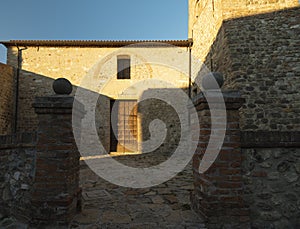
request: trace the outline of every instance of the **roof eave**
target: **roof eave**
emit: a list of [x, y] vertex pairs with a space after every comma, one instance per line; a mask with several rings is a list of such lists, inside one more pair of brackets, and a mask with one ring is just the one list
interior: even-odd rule
[[186, 40], [134, 40], [116, 41], [112, 41], [90, 40], [16, 40], [4, 41], [0, 41], [0, 43], [7, 47], [16, 46], [36, 46], [41, 47], [39, 46], [58, 47], [120, 47], [137, 44], [138, 45], [144, 44], [148, 46], [149, 45], [153, 44], [154, 45], [165, 45], [167, 44], [176, 46], [181, 47], [190, 47], [193, 41], [190, 39]]

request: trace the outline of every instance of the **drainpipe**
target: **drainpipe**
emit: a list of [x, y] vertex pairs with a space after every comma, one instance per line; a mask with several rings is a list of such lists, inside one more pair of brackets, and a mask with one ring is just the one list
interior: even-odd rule
[[20, 73], [22, 61], [22, 51], [28, 49], [25, 47], [20, 49], [18, 45], [16, 44], [14, 45], [18, 48], [17, 63], [18, 61], [17, 66], [16, 81], [15, 92], [15, 108], [14, 121], [14, 125], [13, 130], [14, 128], [14, 133], [17, 133], [18, 127], [18, 121], [19, 103], [19, 83]]
[[[191, 39], [193, 38], [189, 39], [189, 78], [188, 95], [191, 100], [191, 90], [192, 88], [191, 89], [192, 84], [191, 86], [192, 82], [192, 49], [193, 39]], [[188, 115], [188, 124], [190, 128], [191, 122], [190, 115]]]
[[192, 48], [193, 40], [191, 39], [189, 39], [189, 81], [188, 85], [189, 83], [188, 94], [189, 98], [191, 98], [191, 87], [192, 81], [191, 76], [192, 78], [191, 74], [192, 76]]

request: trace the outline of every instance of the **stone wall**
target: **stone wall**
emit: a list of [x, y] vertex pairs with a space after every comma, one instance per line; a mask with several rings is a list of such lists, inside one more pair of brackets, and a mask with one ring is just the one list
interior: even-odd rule
[[192, 38], [194, 42], [193, 47], [193, 55], [204, 62], [208, 54], [211, 47], [215, 40], [221, 25], [224, 20], [231, 19], [260, 14], [268, 12], [272, 12], [284, 9], [298, 6], [299, 4], [298, 0], [269, 0], [265, 1], [247, 0], [212, 0], [214, 1], [206, 0], [189, 0], [189, 37]]
[[244, 162], [244, 176], [246, 180], [246, 199], [251, 209], [251, 217], [252, 225], [258, 228], [264, 227], [265, 228], [298, 228], [300, 225], [299, 199], [300, 187], [299, 178], [300, 170], [300, 149], [276, 148], [277, 149], [261, 148], [256, 149], [244, 149], [243, 152], [246, 158]]
[[36, 131], [37, 129], [38, 122], [36, 114], [32, 106], [35, 97], [46, 95], [53, 95], [54, 93], [52, 87], [53, 80], [45, 76], [37, 74], [32, 72], [22, 70], [20, 71], [19, 80], [20, 84], [19, 85], [19, 96], [18, 111], [18, 115], [17, 132]]
[[0, 134], [8, 134], [12, 133], [13, 123], [14, 118], [13, 114], [15, 101], [14, 94], [14, 89], [15, 71], [13, 67], [0, 63], [0, 99]]
[[[110, 97], [117, 97], [120, 90], [116, 93], [114, 90], [128, 87], [128, 82], [135, 82], [143, 79], [167, 77], [172, 74], [173, 83], [177, 83], [174, 79], [181, 76], [178, 72], [174, 74], [174, 69], [165, 69], [161, 72], [162, 67], [157, 68], [158, 70], [154, 69], [159, 63], [148, 63], [151, 59], [152, 56], [160, 57], [165, 55], [169, 55], [169, 51], [175, 48], [177, 52], [186, 52], [187, 48], [171, 46], [169, 47], [159, 47], [149, 46], [152, 48], [146, 47], [141, 47], [137, 48], [129, 47], [114, 48], [96, 47], [86, 48], [88, 47], [41, 47], [29, 46], [24, 50], [22, 52], [22, 70], [33, 72], [36, 74], [47, 76], [48, 78], [55, 79], [62, 77], [67, 78], [73, 85], [77, 86], [81, 84], [83, 79], [96, 64], [98, 64], [98, 74], [94, 75], [96, 81], [98, 79], [97, 86], [102, 86], [108, 78], [112, 80], [114, 84], [125, 84], [123, 85], [116, 85], [108, 91], [106, 95], [110, 94]], [[117, 55], [129, 55], [131, 58], [131, 80], [121, 80], [115, 81], [117, 74]], [[17, 48], [11, 45], [8, 49], [8, 55], [7, 59], [8, 65], [15, 66], [16, 68]], [[188, 66], [188, 62], [184, 63]]]
[[[26, 224], [30, 224], [36, 226], [47, 224], [63, 225], [68, 224], [75, 214], [80, 211], [81, 203], [81, 190], [79, 187], [79, 154], [74, 138], [72, 124], [72, 120], [76, 125], [75, 129], [81, 126], [81, 120], [83, 116], [83, 105], [74, 100], [74, 97], [65, 95], [56, 95], [58, 96], [40, 97], [36, 98], [34, 105], [35, 111], [37, 112], [39, 123], [37, 132], [23, 133], [0, 136], [0, 225], [4, 226], [12, 223], [16, 220]], [[75, 112], [72, 110], [73, 104], [76, 104]]]
[[[194, 100], [200, 120], [200, 133], [199, 142], [199, 146], [193, 159], [194, 177], [194, 194], [192, 197], [192, 202], [194, 209], [205, 215], [208, 219], [209, 228], [222, 228], [221, 225], [229, 225], [230, 228], [299, 228], [300, 224], [300, 216], [299, 205], [300, 197], [299, 192], [300, 182], [300, 143], [300, 131], [244, 131], [240, 132], [239, 125], [239, 120], [241, 116], [238, 113], [237, 106], [234, 105], [235, 111], [230, 110], [230, 103], [226, 102], [228, 100], [224, 92], [224, 98], [227, 108], [227, 121], [226, 134], [224, 142], [217, 158], [213, 159], [211, 152], [206, 149], [208, 140], [217, 141], [209, 134], [218, 131], [218, 129], [210, 131], [211, 126], [210, 121], [206, 116], [209, 116], [208, 107], [205, 100], [201, 94], [195, 97]], [[199, 173], [199, 163], [206, 163], [207, 158], [214, 161], [212, 165], [204, 174]], [[249, 225], [243, 225], [248, 219], [250, 223]], [[233, 210], [238, 206], [242, 208], [239, 210]], [[191, 128], [194, 132], [199, 130]], [[237, 200], [239, 204], [234, 205]], [[226, 210], [227, 206], [231, 210]]]
[[[194, 37], [194, 55], [198, 55], [212, 71], [223, 72], [225, 79], [224, 89], [238, 89], [246, 102], [240, 110], [240, 124], [242, 139], [242, 165], [244, 188], [245, 194], [243, 195], [246, 203], [250, 208], [251, 228], [299, 228], [299, 222], [299, 157], [300, 139], [299, 98], [300, 78], [299, 33], [300, 7], [289, 8], [298, 5], [298, 1], [267, 1], [266, 5], [259, 5], [260, 1], [253, 2], [247, 1], [247, 8], [242, 1], [231, 1], [226, 11], [223, 12], [223, 22], [215, 35], [211, 34], [215, 38], [212, 44], [207, 43], [210, 48], [208, 53], [199, 53], [198, 45], [204, 40], [200, 37]], [[207, 23], [199, 23], [194, 25], [205, 27]], [[257, 7], [262, 7], [254, 13]]]
[[299, 4], [298, 0], [267, 0], [263, 1], [251, 0], [234, 0], [228, 1], [229, 0], [222, 1], [223, 19], [234, 18], [238, 18], [246, 16], [270, 12], [297, 6]]
[[[188, 56], [183, 60], [178, 60], [174, 65], [180, 70], [167, 66], [162, 66], [158, 57], [165, 56], [165, 59], [169, 60], [168, 56], [171, 50], [175, 50], [175, 53], [188, 53], [186, 48], [166, 48], [156, 47], [135, 49], [129, 48], [103, 48], [71, 47], [27, 47], [22, 53], [22, 69], [20, 75], [20, 87], [18, 129], [20, 131], [32, 131], [36, 130], [37, 124], [37, 118], [32, 106], [34, 97], [39, 96], [52, 95], [52, 82], [57, 78], [63, 77], [68, 79], [75, 86], [72, 95], [74, 95], [78, 86], [85, 90], [99, 95], [98, 106], [96, 114], [99, 118], [98, 127], [101, 139], [105, 149], [109, 150], [110, 123], [109, 110], [109, 99], [134, 99], [138, 100], [142, 93], [149, 88], [161, 88], [161, 81], [155, 81], [155, 79], [163, 80], [170, 83], [175, 87], [182, 88], [188, 88], [188, 76], [180, 71], [183, 67], [185, 71], [188, 66]], [[117, 66], [117, 56], [127, 54], [131, 56], [131, 80], [116, 80]], [[17, 51], [16, 47], [8, 47], [8, 63], [14, 66], [16, 65]], [[91, 77], [87, 81], [83, 81], [84, 77], [95, 70], [99, 72]], [[143, 80], [153, 80], [150, 84], [143, 83]], [[98, 68], [92, 67], [99, 62]], [[156, 57], [156, 60], [151, 60], [152, 57]], [[142, 59], [145, 57], [149, 57], [149, 59]], [[158, 112], [162, 112], [161, 108]]]
[[0, 184], [1, 182], [0, 191], [0, 212], [1, 218], [9, 216], [13, 216], [22, 221], [29, 221], [31, 214], [31, 195], [35, 173], [36, 137], [37, 139], [36, 133], [23, 133], [21, 134], [0, 136]]
[[[99, 96], [97, 103], [95, 114], [95, 116], [97, 131], [98, 136], [106, 152], [110, 152], [110, 137], [111, 133], [110, 124], [111, 119], [110, 104], [111, 100], [109, 97], [102, 95], [97, 94], [97, 96]], [[89, 133], [86, 133], [84, 137], [88, 142], [90, 138], [88, 137]], [[89, 123], [85, 123], [85, 125], [92, 125]]]
[[240, 90], [244, 98], [246, 98], [246, 103], [241, 111], [241, 126], [242, 130], [266, 130], [289, 131], [300, 130], [300, 118], [299, 120], [300, 105], [299, 101], [300, 95], [298, 88], [300, 87], [300, 59], [298, 45], [300, 41], [299, 34], [300, 7], [286, 10], [225, 21], [222, 26], [207, 58], [206, 63], [213, 71], [218, 71], [223, 73], [225, 77], [225, 87]]
[[[155, 153], [164, 154], [167, 156], [170, 156], [174, 153], [183, 137], [181, 133], [182, 129], [181, 128], [184, 123], [188, 123], [188, 118], [187, 113], [185, 113], [186, 104], [184, 104], [186, 98], [181, 97], [180, 89], [162, 88], [160, 89], [150, 89], [144, 92], [141, 98], [153, 97], [153, 99], [148, 99], [141, 102], [138, 106], [138, 116], [140, 124], [140, 134], [139, 138], [141, 142], [148, 142], [151, 138], [153, 139], [157, 138], [161, 133], [163, 138], [156, 139], [155, 145], [161, 141], [161, 144], [158, 145], [154, 151]], [[142, 152], [146, 148], [146, 144], [142, 144], [141, 150]], [[159, 120], [161, 123], [156, 122]], [[187, 94], [182, 94], [185, 96]]]
[[222, 14], [221, 0], [214, 1], [206, 0], [190, 0], [189, 3], [189, 37], [193, 38], [193, 42], [192, 53], [194, 57], [200, 59], [203, 63], [205, 59], [210, 49], [210, 48], [214, 41], [220, 27], [223, 19]]
[[[293, 134], [283, 131], [281, 135], [272, 132], [260, 134], [256, 132], [244, 133], [243, 140], [243, 148], [242, 153], [244, 157], [242, 165], [243, 175], [245, 183], [245, 197], [246, 203], [250, 206], [252, 226], [256, 228], [299, 228], [300, 224], [300, 207], [299, 203], [300, 197], [299, 193], [300, 189], [300, 150], [299, 146], [300, 134]], [[268, 139], [266, 144], [264, 140]], [[246, 139], [254, 139], [249, 141]]]

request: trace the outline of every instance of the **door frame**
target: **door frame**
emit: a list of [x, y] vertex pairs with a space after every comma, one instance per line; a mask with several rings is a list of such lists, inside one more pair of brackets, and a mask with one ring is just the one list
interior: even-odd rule
[[[113, 131], [112, 120], [112, 116], [117, 115], [117, 116], [113, 118], [116, 118], [117, 120], [118, 121], [114, 124], [118, 124], [119, 118], [119, 113], [117, 114], [112, 114], [112, 109], [113, 105], [117, 102], [119, 103], [120, 102], [132, 101], [136, 102], [136, 106], [138, 104], [137, 101], [137, 99], [110, 99], [110, 115], [109, 119], [110, 127], [110, 153], [115, 152], [117, 153], [121, 153], [121, 151], [119, 152], [118, 149], [118, 142], [119, 142]], [[136, 125], [135, 123], [137, 133], [136, 137], [137, 139], [135, 140], [139, 141], [139, 136], [140, 126], [138, 113], [138, 109], [137, 107], [136, 116]], [[128, 152], [126, 151], [124, 150], [123, 153]], [[139, 150], [140, 149], [137, 149], [137, 153]], [[117, 127], [114, 128], [118, 128], [118, 125]], [[125, 150], [125, 145], [124, 148]], [[127, 151], [129, 152], [131, 151]], [[118, 132], [118, 129], [117, 130]]]

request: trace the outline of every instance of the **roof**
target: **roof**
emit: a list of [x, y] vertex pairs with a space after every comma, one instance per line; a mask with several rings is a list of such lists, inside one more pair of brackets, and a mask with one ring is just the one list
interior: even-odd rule
[[15, 46], [40, 46], [57, 47], [61, 46], [62, 47], [71, 47], [69, 46], [76, 47], [119, 47], [136, 44], [149, 43], [147, 44], [153, 43], [153, 45], [158, 44], [156, 45], [163, 44], [168, 44], [180, 47], [189, 47], [192, 43], [192, 39], [187, 39], [189, 40], [122, 40], [110, 40], [55, 40], [16, 40], [4, 41], [0, 41], [0, 43], [6, 46], [6, 47]]

